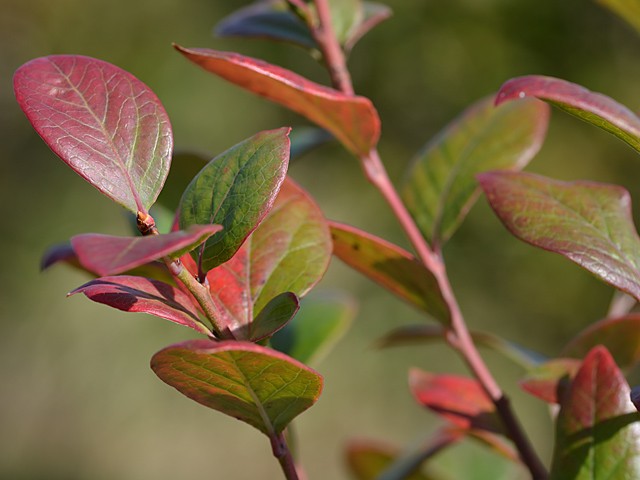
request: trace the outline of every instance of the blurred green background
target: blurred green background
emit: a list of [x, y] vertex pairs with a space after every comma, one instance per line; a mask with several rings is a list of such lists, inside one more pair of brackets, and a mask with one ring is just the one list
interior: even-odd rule
[[[128, 227], [125, 212], [83, 182], [46, 149], [14, 102], [10, 76], [19, 65], [34, 57], [58, 53], [84, 54], [104, 59], [134, 73], [158, 94], [172, 118], [176, 148], [197, 150], [211, 157], [258, 131], [286, 125], [304, 125], [303, 120], [199, 70], [172, 50], [170, 43], [239, 51], [295, 70], [326, 84], [326, 73], [299, 48], [251, 40], [214, 39], [211, 26], [246, 2], [225, 0], [0, 0], [0, 205], [2, 216], [1, 250], [5, 256], [0, 274], [0, 479], [281, 479], [266, 438], [250, 427], [191, 402], [159, 381], [148, 367], [149, 356], [166, 345], [192, 336], [190, 332], [146, 315], [126, 314], [65, 294], [87, 279], [63, 266], [40, 274], [38, 260], [47, 246], [84, 231], [124, 234]], [[383, 134], [379, 149], [394, 181], [399, 182], [413, 153], [469, 103], [496, 90], [509, 77], [535, 73], [562, 77], [608, 94], [637, 111], [640, 74], [640, 41], [633, 29], [591, 0], [389, 0], [395, 14], [356, 45], [350, 60], [356, 91], [373, 99], [383, 119]], [[319, 403], [297, 421], [302, 458], [311, 479], [347, 479], [342, 448], [352, 438], [384, 439], [401, 447], [413, 445], [439, 426], [437, 418], [415, 406], [407, 390], [407, 370], [411, 365], [434, 371], [465, 371], [457, 357], [441, 346], [417, 347], [380, 351], [372, 347], [376, 339], [393, 327], [425, 321], [419, 314], [335, 261], [318, 291], [349, 291], [361, 302], [356, 322], [334, 352], [318, 366], [327, 384]], [[510, 237], [481, 200], [445, 251], [462, 308], [472, 328], [492, 331], [551, 356], [580, 328], [604, 316], [612, 291], [560, 257], [531, 248]], [[622, 184], [640, 199], [640, 166], [630, 149], [606, 134], [554, 110], [547, 142], [529, 170], [563, 179], [591, 179]], [[406, 246], [406, 241], [384, 203], [361, 177], [358, 164], [337, 146], [327, 146], [293, 164], [290, 173], [317, 198], [328, 217], [357, 225]], [[552, 447], [552, 432], [545, 406], [519, 392], [516, 381], [522, 372], [492, 352], [484, 355], [509, 394], [541, 453], [548, 460]], [[453, 478], [476, 479], [526, 478], [521, 471], [475, 445], [463, 445], [437, 458], [435, 468]]]

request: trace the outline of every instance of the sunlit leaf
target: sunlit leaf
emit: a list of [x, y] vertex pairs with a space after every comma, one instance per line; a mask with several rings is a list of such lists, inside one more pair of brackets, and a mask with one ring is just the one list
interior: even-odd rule
[[209, 238], [202, 248], [192, 254], [202, 271], [206, 272], [230, 259], [269, 211], [285, 177], [288, 165], [289, 153], [288, 127], [275, 130], [262, 132], [238, 144], [210, 161], [192, 181], [185, 191], [180, 204], [180, 224], [182, 228], [195, 224], [218, 224], [224, 227], [222, 231]]
[[476, 380], [462, 376], [442, 374], [438, 375], [412, 368], [409, 374], [409, 385], [414, 398], [421, 404], [460, 428], [486, 430], [499, 433], [503, 431], [502, 424], [496, 414], [494, 404]]
[[631, 202], [628, 192], [621, 187], [589, 182], [563, 182], [529, 174], [510, 172], [491, 172], [479, 175], [479, 180], [491, 206], [510, 232], [519, 238], [533, 245], [565, 256], [607, 283], [640, 299], [640, 242], [631, 216]]
[[203, 405], [231, 416], [253, 426], [272, 438], [281, 433], [294, 418], [314, 404], [321, 393], [323, 381], [318, 373], [299, 362], [279, 352], [251, 343], [231, 341], [215, 342], [208, 340], [195, 340], [170, 346], [155, 354], [151, 361], [151, 367], [160, 378], [186, 396]]
[[478, 188], [475, 176], [480, 172], [497, 169], [521, 170], [532, 159], [542, 145], [548, 124], [549, 108], [541, 102], [530, 99], [508, 103], [499, 107], [494, 107], [492, 98], [485, 98], [472, 105], [433, 139], [416, 158], [408, 172], [402, 195], [407, 206], [426, 239], [434, 245], [440, 245], [447, 241], [458, 227], [478, 197]]
[[348, 95], [308, 80], [286, 69], [231, 52], [224, 52], [206, 49], [188, 49], [176, 45], [177, 50], [190, 60], [206, 70], [250, 91], [282, 105], [304, 116], [321, 127], [329, 131], [353, 153], [362, 156], [367, 155], [377, 143], [380, 133], [380, 121], [377, 113], [370, 100], [364, 97]]
[[450, 320], [450, 314], [446, 303], [441, 293], [436, 279], [430, 271], [425, 268], [423, 264], [415, 259], [410, 253], [391, 243], [353, 227], [335, 222], [330, 222], [333, 241], [333, 253], [344, 262], [412, 305], [428, 313], [444, 324], [448, 324]]
[[275, 297], [284, 292], [292, 292], [301, 298], [321, 279], [328, 266], [331, 255], [331, 240], [327, 224], [320, 209], [303, 189], [287, 177], [272, 208], [260, 225], [244, 243], [238, 252], [228, 261], [209, 272], [207, 276], [213, 301], [217, 303], [225, 316], [221, 321], [242, 338], [257, 314]]
[[140, 312], [150, 314], [193, 329], [208, 336], [212, 334], [201, 322], [195, 302], [186, 294], [174, 287], [163, 282], [142, 277], [134, 276], [112, 276], [93, 280], [72, 291], [69, 295], [82, 293], [95, 302], [107, 305], [126, 312]]
[[597, 0], [597, 2], [607, 7], [616, 13], [639, 31], [640, 31], [640, 0]]
[[624, 370], [629, 370], [640, 362], [640, 314], [631, 314], [623, 317], [604, 319], [591, 325], [574, 337], [561, 353], [564, 357], [583, 358], [595, 345], [603, 345], [610, 351], [617, 365]]
[[271, 346], [276, 349], [306, 364], [317, 364], [346, 331], [355, 316], [356, 310], [355, 302], [349, 297], [342, 295], [326, 296], [307, 298], [302, 302], [301, 308], [296, 316], [271, 338]]
[[212, 235], [221, 230], [220, 225], [193, 225], [185, 231], [178, 231], [167, 234], [141, 237], [122, 237], [99, 234], [83, 234], [72, 237], [71, 244], [81, 265], [85, 268], [100, 275], [115, 275], [164, 257], [177, 258], [199, 245]]
[[508, 81], [502, 86], [498, 94], [496, 102], [498, 104], [514, 99], [521, 99], [525, 97], [535, 97], [548, 102], [577, 117], [614, 135], [624, 141], [634, 149], [640, 152], [640, 118], [627, 108], [609, 97], [598, 93], [592, 92], [579, 85], [555, 78], [542, 76], [526, 76], [514, 78]]
[[631, 401], [629, 386], [607, 350], [601, 346], [593, 349], [587, 356], [572, 383], [568, 394], [562, 404], [556, 424], [556, 441], [550, 479], [555, 480], [571, 479], [576, 480], [633, 479], [640, 478], [640, 416]]
[[169, 170], [173, 140], [169, 119], [157, 96], [142, 82], [124, 70], [101, 60], [75, 55], [56, 55], [32, 60], [18, 69], [14, 77], [14, 90], [18, 102], [35, 129], [51, 149], [76, 172], [104, 194], [134, 213], [147, 211], [157, 198]]
[[556, 358], [531, 368], [519, 382], [521, 387], [530, 394], [548, 403], [556, 404], [560, 402], [569, 385], [571, 380], [575, 375], [581, 365], [581, 361], [570, 358]]

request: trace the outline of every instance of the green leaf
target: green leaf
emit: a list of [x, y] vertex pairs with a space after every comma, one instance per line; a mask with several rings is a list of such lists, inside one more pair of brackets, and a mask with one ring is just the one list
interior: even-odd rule
[[508, 81], [502, 86], [497, 96], [496, 103], [501, 104], [506, 101], [528, 97], [535, 97], [545, 101], [581, 119], [614, 135], [629, 145], [635, 150], [640, 152], [640, 118], [627, 108], [609, 97], [598, 93], [592, 92], [581, 86], [567, 81], [551, 77], [539, 76], [526, 76], [514, 78]]
[[218, 305], [225, 318], [219, 320], [243, 339], [248, 339], [242, 332], [247, 332], [257, 313], [263, 310], [272, 299], [284, 292], [291, 292], [302, 298], [322, 277], [328, 266], [331, 256], [331, 240], [327, 224], [320, 209], [305, 191], [288, 177], [283, 184], [272, 210], [231, 259], [208, 273], [207, 277], [213, 301]]
[[639, 299], [640, 295], [640, 242], [631, 216], [631, 202], [628, 192], [621, 187], [589, 182], [562, 182], [535, 175], [511, 172], [489, 172], [478, 177], [491, 206], [510, 232], [522, 240], [536, 246], [565, 256], [607, 283]]
[[640, 0], [597, 0], [597, 2], [607, 7], [629, 23], [637, 30], [640, 32]]
[[363, 1], [363, 14], [360, 22], [351, 29], [349, 36], [344, 43], [344, 48], [348, 53], [362, 37], [381, 22], [387, 19], [392, 15], [392, 11], [387, 5], [375, 2]]
[[448, 325], [450, 321], [450, 314], [437, 282], [433, 274], [428, 270], [408, 252], [393, 244], [353, 227], [335, 222], [330, 222], [331, 231], [334, 247], [333, 253], [344, 262], [407, 302], [431, 315], [443, 324]]
[[556, 442], [550, 476], [550, 480], [586, 480], [635, 479], [640, 478], [640, 417], [630, 399], [630, 388], [606, 348], [600, 346], [593, 349], [587, 356], [572, 383], [567, 396], [562, 403], [556, 426]]
[[370, 100], [364, 97], [345, 94], [341, 92], [313, 82], [289, 70], [249, 57], [230, 52], [224, 52], [207, 49], [188, 49], [175, 45], [176, 49], [189, 60], [206, 70], [256, 94], [264, 97], [302, 115], [331, 133], [349, 150], [357, 156], [367, 156], [377, 143], [380, 135], [380, 120], [377, 112]]
[[295, 317], [271, 338], [271, 346], [277, 350], [289, 355], [306, 364], [317, 364], [346, 331], [355, 317], [356, 309], [355, 302], [348, 296], [336, 295], [307, 298], [302, 301], [301, 308]]
[[629, 370], [640, 362], [640, 314], [631, 314], [621, 317], [604, 319], [591, 325], [574, 337], [561, 353], [564, 357], [583, 358], [595, 345], [603, 345], [611, 352], [617, 365], [624, 370]]
[[159, 99], [146, 85], [129, 73], [104, 61], [77, 55], [53, 55], [32, 60], [19, 68], [14, 75], [14, 88], [17, 101], [34, 128], [53, 151], [78, 174], [105, 195], [134, 213], [146, 212], [155, 201], [163, 185], [169, 169], [173, 143], [172, 132], [168, 117]]
[[253, 426], [271, 438], [280, 434], [293, 419], [316, 402], [322, 390], [323, 380], [318, 373], [286, 355], [255, 344], [235, 341], [215, 342], [208, 340], [194, 340], [170, 346], [155, 354], [151, 360], [151, 367], [161, 380], [177, 389], [181, 393], [203, 405], [226, 414]]
[[299, 308], [299, 300], [297, 296], [290, 292], [285, 292], [273, 298], [260, 312], [253, 321], [248, 324], [248, 333], [240, 338], [247, 338], [253, 342], [257, 342], [266, 338], [283, 328], [294, 316]]
[[336, 36], [339, 42], [344, 45], [348, 40], [352, 33], [364, 19], [364, 12], [362, 0], [328, 0], [329, 5], [331, 12], [332, 25]]
[[185, 191], [180, 204], [180, 224], [182, 228], [195, 224], [218, 224], [223, 226], [223, 230], [209, 238], [201, 250], [191, 253], [203, 273], [229, 260], [269, 211], [285, 177], [288, 165], [289, 153], [288, 127], [275, 130], [262, 132], [238, 144], [210, 161], [191, 182]]
[[525, 167], [541, 147], [546, 132], [549, 116], [548, 107], [542, 103], [529, 99], [494, 107], [492, 98], [485, 98], [472, 105], [433, 139], [416, 158], [408, 172], [407, 179], [401, 191], [403, 199], [426, 239], [433, 245], [442, 245], [451, 237], [475, 202], [478, 195], [478, 189], [475, 177], [480, 172], [496, 169], [520, 170]]

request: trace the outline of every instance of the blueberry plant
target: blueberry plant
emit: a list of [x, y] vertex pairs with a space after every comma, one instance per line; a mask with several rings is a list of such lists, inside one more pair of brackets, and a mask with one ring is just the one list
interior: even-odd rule
[[[421, 448], [406, 455], [361, 442], [348, 446], [350, 472], [358, 479], [438, 479], [427, 464], [436, 454], [467, 437], [487, 445], [526, 469], [534, 479], [640, 479], [640, 417], [634, 404], [640, 405], [623, 374], [640, 360], [640, 316], [632, 311], [640, 296], [640, 241], [632, 220], [630, 195], [621, 187], [585, 181], [563, 182], [522, 171], [539, 150], [546, 134], [550, 104], [612, 134], [640, 153], [640, 117], [610, 98], [557, 78], [529, 76], [508, 80], [496, 94], [475, 102], [418, 153], [399, 189], [391, 183], [377, 149], [382, 124], [371, 100], [355, 94], [345, 59], [357, 40], [392, 13], [382, 4], [358, 0], [263, 0], [241, 9], [218, 24], [219, 35], [258, 37], [290, 42], [306, 48], [328, 68], [332, 87], [317, 84], [281, 67], [235, 53], [174, 45], [177, 52], [206, 71], [285, 107], [313, 122], [319, 129], [296, 140], [296, 151], [332, 136], [359, 161], [364, 175], [385, 199], [411, 243], [414, 253], [352, 226], [327, 220], [314, 200], [286, 174], [292, 148], [288, 126], [258, 133], [207, 161], [174, 153], [171, 125], [158, 97], [135, 76], [101, 60], [75, 55], [56, 55], [35, 59], [20, 67], [13, 78], [16, 98], [30, 122], [49, 147], [79, 175], [134, 216], [139, 234], [127, 237], [85, 233], [51, 249], [44, 257], [43, 266], [65, 261], [95, 277], [71, 292], [123, 311], [148, 313], [194, 330], [203, 337], [169, 346], [152, 356], [151, 367], [161, 380], [198, 403], [246, 422], [267, 436], [286, 479], [306, 478], [290, 447], [292, 420], [315, 403], [322, 391], [323, 377], [309, 366], [349, 318], [349, 306], [340, 302], [322, 305], [311, 314], [300, 309], [300, 299], [321, 279], [333, 255], [424, 313], [426, 323], [394, 330], [381, 340], [382, 345], [442, 341], [459, 354], [469, 368], [470, 377], [411, 369], [408, 385], [418, 404], [441, 416], [444, 426]], [[443, 251], [481, 192], [512, 235], [534, 246], [565, 256], [617, 290], [609, 315], [576, 336], [554, 359], [535, 356], [494, 334], [470, 331], [451, 287]], [[495, 348], [527, 369], [520, 386], [554, 407], [555, 445], [551, 465], [542, 463], [507, 397], [479, 354], [477, 346]], [[603, 2], [636, 25], [640, 17], [626, 2]], [[162, 234], [149, 210], [171, 213], [171, 226]]]

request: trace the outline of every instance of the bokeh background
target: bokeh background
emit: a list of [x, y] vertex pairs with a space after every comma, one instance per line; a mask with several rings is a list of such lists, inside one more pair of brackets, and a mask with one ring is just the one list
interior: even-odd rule
[[[302, 119], [197, 69], [172, 50], [171, 43], [236, 51], [266, 59], [326, 84], [327, 74], [303, 51], [292, 46], [249, 40], [214, 39], [211, 26], [246, 2], [226, 0], [0, 0], [0, 190], [2, 266], [0, 270], [0, 479], [280, 479], [280, 472], [265, 438], [250, 427], [191, 402], [159, 381], [147, 366], [150, 356], [165, 345], [191, 337], [191, 332], [149, 316], [117, 312], [79, 297], [65, 298], [65, 294], [87, 279], [63, 265], [40, 274], [39, 258], [48, 245], [85, 231], [124, 234], [129, 230], [125, 212], [83, 182], [47, 149], [31, 128], [12, 98], [11, 75], [18, 66], [36, 56], [72, 52], [101, 58], [130, 71], [153, 88], [170, 114], [177, 148], [199, 151], [211, 157], [260, 130], [305, 123]], [[562, 77], [608, 94], [637, 111], [640, 74], [640, 40], [633, 29], [592, 0], [387, 0], [396, 14], [358, 43], [349, 61], [357, 91], [373, 99], [383, 119], [383, 136], [379, 148], [394, 181], [399, 182], [415, 151], [473, 100], [495, 91], [509, 77], [534, 73]], [[465, 371], [458, 358], [442, 346], [423, 346], [381, 351], [373, 347], [376, 339], [393, 327], [426, 321], [418, 313], [335, 261], [317, 291], [347, 291], [359, 301], [359, 313], [349, 333], [318, 367], [327, 384], [319, 403], [297, 421], [302, 458], [311, 479], [348, 479], [342, 449], [353, 438], [373, 438], [404, 448], [416, 444], [439, 426], [438, 419], [414, 405], [407, 388], [407, 371], [411, 365], [433, 371]], [[559, 256], [535, 250], [510, 237], [481, 200], [445, 251], [458, 298], [472, 328], [490, 330], [545, 354], [554, 355], [575, 332], [605, 315], [612, 291]], [[616, 139], [558, 111], [554, 111], [546, 144], [528, 170], [564, 179], [591, 179], [622, 184], [640, 199], [640, 167], [636, 155]], [[406, 241], [386, 206], [362, 178], [358, 164], [337, 146], [328, 146], [293, 163], [290, 173], [315, 196], [329, 218], [349, 222], [406, 246]], [[523, 372], [489, 351], [485, 357], [506, 389], [545, 460], [550, 458], [553, 436], [545, 406], [519, 392], [516, 381]], [[451, 478], [478, 479], [526, 478], [521, 471], [478, 446], [464, 444], [438, 457], [433, 466]]]

